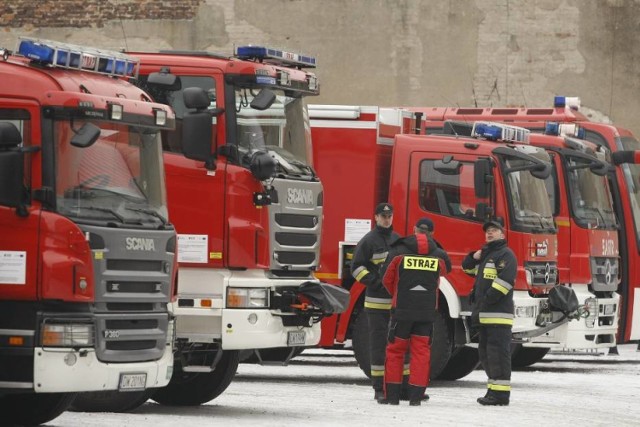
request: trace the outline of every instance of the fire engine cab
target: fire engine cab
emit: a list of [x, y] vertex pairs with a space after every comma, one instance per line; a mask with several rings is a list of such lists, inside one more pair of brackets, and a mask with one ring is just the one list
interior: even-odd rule
[[[239, 47], [233, 57], [205, 52], [132, 52], [141, 60], [140, 87], [151, 93], [154, 99], [173, 108], [176, 114], [177, 131], [162, 133], [170, 214], [178, 233], [178, 297], [176, 305], [178, 358], [172, 383], [153, 397], [158, 402], [175, 405], [199, 404], [211, 400], [225, 390], [236, 371], [241, 352], [259, 362], [275, 359], [287, 361], [304, 347], [317, 344], [320, 338], [319, 321], [325, 310], [304, 298], [304, 289], [319, 283], [312, 275], [318, 266], [322, 223], [323, 193], [322, 185], [314, 170], [306, 98], [320, 93], [316, 75], [304, 69], [315, 67], [315, 58], [264, 47]], [[185, 132], [186, 124], [195, 121], [204, 125], [208, 132]]]
[[405, 109], [349, 106], [314, 106], [310, 110], [316, 171], [323, 181], [327, 206], [325, 213], [321, 267], [316, 274], [320, 278], [349, 289], [351, 293], [350, 307], [344, 314], [324, 319], [321, 346], [330, 347], [352, 338], [355, 355], [362, 370], [369, 376], [368, 333], [363, 313], [364, 286], [350, 278], [349, 261], [357, 241], [371, 228], [374, 208], [377, 203], [388, 200], [394, 207], [394, 230], [405, 235], [412, 232], [412, 226], [420, 217], [429, 216], [435, 224], [435, 237], [449, 254], [454, 270], [440, 281], [440, 316], [435, 323], [432, 353], [432, 378], [457, 379], [467, 375], [478, 363], [477, 350], [465, 345], [471, 340], [464, 320], [469, 314], [468, 295], [474, 282], [460, 269], [464, 255], [484, 245], [482, 223], [489, 218], [503, 221], [509, 245], [516, 254], [519, 264], [514, 296], [516, 306], [513, 330], [534, 339], [555, 327], [546, 316], [551, 310], [546, 303], [546, 295], [557, 282], [557, 235], [545, 182], [551, 171], [550, 158], [546, 151], [528, 144], [529, 131], [518, 127], [486, 122], [476, 123], [472, 136], [440, 135], [410, 135], [414, 130], [413, 114]]
[[78, 391], [138, 391], [126, 396], [129, 401], [151, 389], [167, 385], [172, 373], [173, 320], [168, 305], [173, 293], [176, 235], [173, 227], [168, 221], [160, 133], [174, 127], [174, 114], [167, 106], [152, 102], [144, 92], [122, 79], [136, 75], [139, 63], [128, 55], [69, 44], [22, 38], [15, 52], [0, 49], [0, 366], [0, 406], [4, 423], [33, 424], [46, 422], [65, 410]]

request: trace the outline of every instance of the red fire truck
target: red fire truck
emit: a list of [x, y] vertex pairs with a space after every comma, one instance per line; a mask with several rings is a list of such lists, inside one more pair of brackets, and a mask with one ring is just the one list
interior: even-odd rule
[[[618, 266], [619, 284], [617, 290], [620, 296], [617, 342], [622, 343], [640, 339], [640, 310], [634, 310], [640, 303], [640, 292], [636, 291], [640, 286], [640, 266], [638, 262], [640, 251], [640, 218], [640, 198], [636, 197], [640, 173], [640, 167], [633, 162], [635, 158], [632, 152], [640, 149], [640, 144], [630, 131], [613, 125], [592, 122], [580, 112], [580, 99], [559, 96], [554, 99], [554, 106], [550, 108], [411, 108], [411, 110], [423, 112], [426, 118], [424, 125], [427, 133], [431, 132], [430, 127], [439, 132], [440, 125], [431, 126], [431, 122], [442, 123], [446, 120], [467, 121], [488, 119], [507, 122], [528, 128], [535, 132], [544, 132], [547, 122], [562, 123], [572, 123], [578, 126], [583, 138], [611, 151], [616, 170], [608, 175], [616, 218], [618, 222], [619, 250], [615, 246], [615, 237], [603, 241], [606, 247], [601, 249], [605, 265], [596, 270], [595, 260], [591, 261], [591, 274], [596, 276], [599, 272], [607, 271], [606, 259], [610, 260], [612, 275], [615, 267], [614, 259], [619, 257]], [[605, 309], [609, 316], [611, 308], [604, 306], [600, 312], [600, 298], [612, 296], [608, 285], [605, 291], [596, 290], [595, 294], [598, 299], [598, 312], [604, 314]]]
[[0, 406], [3, 422], [32, 425], [51, 420], [67, 408], [77, 392], [101, 390], [139, 391], [127, 396], [130, 401], [148, 389], [166, 386], [172, 374], [173, 319], [168, 306], [173, 294], [176, 236], [173, 226], [168, 223], [160, 133], [174, 127], [174, 114], [164, 105], [153, 103], [141, 90], [119, 78], [136, 75], [138, 63], [130, 56], [72, 45], [24, 38], [19, 41], [17, 52], [0, 49], [0, 366]]
[[[177, 346], [180, 353], [170, 385], [152, 397], [160, 403], [176, 405], [195, 405], [211, 400], [225, 390], [236, 372], [241, 350], [261, 362], [277, 358], [286, 361], [306, 346], [316, 345], [320, 338], [319, 318], [324, 312], [304, 302], [300, 293], [309, 282], [317, 282], [312, 275], [318, 264], [323, 201], [322, 186], [312, 167], [312, 150], [306, 96], [318, 95], [318, 80], [314, 74], [303, 69], [315, 67], [315, 58], [262, 47], [240, 47], [234, 57], [202, 52], [131, 53], [142, 61], [139, 84], [157, 101], [172, 107], [176, 114], [176, 132], [164, 132], [162, 137], [170, 215], [178, 233], [178, 297], [175, 305]], [[186, 120], [201, 120], [208, 125], [209, 135], [195, 135], [184, 129]]]
[[325, 202], [332, 208], [325, 211], [321, 265], [315, 276], [351, 290], [351, 304], [345, 313], [324, 320], [320, 345], [328, 348], [352, 338], [355, 356], [363, 371], [369, 375], [368, 339], [363, 309], [364, 286], [350, 278], [349, 261], [358, 239], [370, 229], [373, 209], [378, 202], [389, 200], [394, 206], [394, 229], [401, 234], [410, 233], [416, 220], [423, 216], [431, 216], [435, 225], [435, 237], [449, 253], [455, 269], [441, 281], [440, 317], [435, 323], [432, 356], [432, 377], [458, 379], [474, 369], [478, 362], [477, 351], [465, 345], [470, 339], [464, 320], [469, 313], [468, 295], [473, 281], [461, 271], [460, 263], [467, 253], [483, 244], [482, 224], [486, 218], [498, 218], [504, 221], [509, 241], [520, 262], [514, 298], [516, 303], [514, 330], [532, 340], [554, 327], [544, 317], [550, 312], [544, 296], [557, 282], [556, 237], [551, 207], [544, 182], [551, 170], [548, 152], [525, 143], [529, 131], [506, 126], [492, 126], [498, 141], [467, 137], [406, 135], [411, 126], [412, 113], [402, 109], [370, 107], [330, 106], [311, 106], [314, 165], [325, 186]]

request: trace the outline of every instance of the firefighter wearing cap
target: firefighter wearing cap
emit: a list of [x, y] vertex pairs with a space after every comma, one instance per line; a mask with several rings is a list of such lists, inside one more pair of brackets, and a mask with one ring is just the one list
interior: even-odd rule
[[351, 266], [352, 276], [366, 286], [364, 307], [367, 314], [369, 334], [370, 358], [372, 385], [374, 389], [374, 398], [378, 399], [384, 396], [383, 387], [384, 365], [386, 341], [391, 303], [391, 297], [381, 283], [380, 269], [387, 257], [390, 245], [401, 236], [392, 230], [393, 208], [389, 203], [381, 203], [376, 206], [375, 213], [375, 227], [362, 238], [355, 248]]
[[450, 263], [448, 255], [432, 238], [433, 224], [429, 218], [422, 218], [415, 225], [414, 234], [397, 241], [391, 247], [382, 283], [392, 296], [392, 305], [385, 366], [385, 398], [378, 400], [379, 403], [395, 405], [399, 404], [402, 387], [404, 358], [406, 351], [410, 350], [410, 375], [408, 381], [408, 398], [411, 406], [418, 406], [429, 397], [424, 393], [429, 381], [430, 367], [430, 344], [434, 319], [437, 314], [439, 277], [450, 271]]
[[488, 221], [484, 226], [486, 244], [479, 250], [469, 253], [462, 262], [464, 272], [475, 277], [474, 286], [469, 300], [473, 304], [472, 323], [479, 331], [479, 352], [480, 360], [488, 378], [488, 388], [485, 396], [476, 400], [482, 405], [508, 405], [510, 397], [511, 357], [511, 332], [514, 316], [513, 290], [517, 268], [517, 261], [513, 252], [507, 245], [502, 225], [495, 221]]

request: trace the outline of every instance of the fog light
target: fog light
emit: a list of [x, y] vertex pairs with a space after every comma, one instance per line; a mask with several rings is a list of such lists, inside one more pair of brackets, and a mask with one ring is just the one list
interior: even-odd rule
[[84, 278], [80, 278], [79, 283], [78, 281], [78, 286], [81, 290], [85, 291], [88, 285], [88, 284], [87, 280]]
[[69, 353], [64, 356], [64, 361], [68, 366], [72, 366], [76, 364], [77, 359], [76, 355], [73, 353]]
[[248, 317], [248, 322], [253, 325], [257, 323], [258, 317], [255, 313], [251, 313]]

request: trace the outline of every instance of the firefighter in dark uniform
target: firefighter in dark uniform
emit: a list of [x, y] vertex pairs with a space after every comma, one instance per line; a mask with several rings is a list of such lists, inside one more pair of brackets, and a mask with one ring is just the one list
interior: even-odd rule
[[391, 297], [381, 283], [380, 269], [387, 257], [390, 245], [401, 236], [392, 230], [393, 208], [389, 203], [381, 203], [376, 206], [375, 213], [375, 227], [362, 238], [355, 248], [351, 266], [352, 276], [366, 286], [366, 290], [364, 306], [368, 321], [370, 352], [371, 376], [375, 399], [384, 398], [383, 385], [385, 351], [389, 318], [389, 311], [391, 307]]
[[400, 399], [403, 379], [403, 369], [406, 351], [410, 350], [410, 375], [408, 381], [408, 398], [411, 406], [419, 406], [422, 400], [428, 399], [425, 390], [429, 382], [430, 366], [430, 351], [433, 322], [437, 312], [439, 277], [450, 271], [450, 263], [448, 255], [435, 241], [431, 236], [434, 226], [430, 218], [421, 218], [415, 225], [414, 234], [399, 240], [392, 245], [384, 272], [383, 284], [392, 296], [392, 305], [385, 366], [385, 398], [378, 403], [397, 405]]
[[472, 323], [479, 331], [479, 357], [488, 378], [488, 388], [485, 396], [476, 400], [482, 405], [509, 405], [511, 387], [510, 383], [511, 373], [511, 335], [514, 316], [513, 290], [517, 268], [517, 261], [513, 252], [507, 245], [502, 225], [496, 221], [489, 221], [484, 224], [486, 243], [481, 249], [468, 254], [462, 262], [462, 267], [465, 273], [476, 277], [469, 301], [473, 304]]

